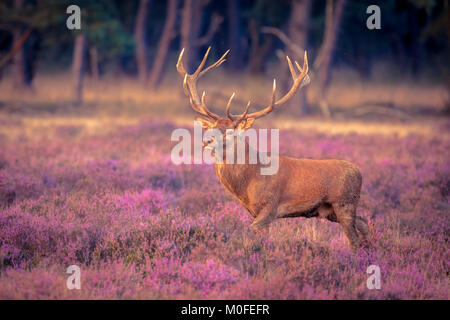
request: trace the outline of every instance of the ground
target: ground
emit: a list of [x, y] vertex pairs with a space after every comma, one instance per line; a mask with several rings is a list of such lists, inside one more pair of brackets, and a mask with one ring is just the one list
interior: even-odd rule
[[[13, 94], [0, 105], [0, 299], [23, 298], [65, 299], [72, 298], [128, 298], [165, 299], [169, 298], [234, 299], [449, 299], [450, 169], [450, 122], [447, 117], [434, 115], [363, 118], [359, 117], [345, 118], [346, 107], [359, 105], [335, 88], [330, 93], [342, 112], [332, 120], [324, 120], [317, 116], [300, 117], [281, 112], [259, 122], [256, 126], [280, 129], [280, 152], [291, 156], [320, 159], [337, 158], [352, 161], [360, 167], [364, 179], [358, 214], [367, 218], [371, 229], [372, 249], [352, 252], [340, 226], [327, 221], [299, 218], [276, 221], [266, 234], [256, 234], [250, 230], [251, 217], [220, 185], [211, 165], [173, 165], [170, 159], [170, 132], [179, 127], [192, 128], [194, 114], [183, 97], [181, 87], [172, 88], [164, 87], [157, 93], [147, 92], [129, 84], [120, 85], [115, 93], [107, 85], [87, 86], [84, 104], [77, 106], [68, 102], [68, 88], [56, 89], [48, 78], [37, 82], [34, 93]], [[395, 105], [404, 102], [403, 111], [416, 102], [418, 110], [428, 102], [434, 111], [441, 104], [434, 90], [415, 97], [405, 93], [403, 98], [390, 88]], [[68, 290], [66, 268], [77, 264], [81, 269], [81, 290]], [[381, 290], [368, 290], [366, 283], [369, 276], [366, 271], [370, 265], [379, 265], [381, 273]], [[215, 110], [222, 113], [226, 98], [207, 90], [211, 102], [221, 100]], [[264, 103], [265, 96], [257, 95], [258, 104]]]

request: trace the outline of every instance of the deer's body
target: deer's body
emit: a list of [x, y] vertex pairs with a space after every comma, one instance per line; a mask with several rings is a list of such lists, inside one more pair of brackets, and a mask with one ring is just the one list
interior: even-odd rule
[[[243, 206], [249, 210], [253, 217], [257, 218], [262, 208], [269, 204], [273, 209], [270, 218], [301, 217], [312, 217], [319, 216], [336, 222], [334, 206], [349, 204], [357, 205], [359, 199], [362, 179], [359, 169], [351, 163], [343, 160], [322, 160], [302, 159], [280, 156], [280, 167], [278, 173], [271, 175], [264, 175], [255, 174], [260, 171], [258, 163], [254, 165], [240, 164], [215, 164], [215, 168], [218, 179], [226, 189], [240, 201]], [[260, 199], [265, 199], [264, 203]]]
[[[279, 165], [277, 173], [270, 175], [260, 175], [261, 164], [249, 164], [247, 151], [245, 164], [228, 163], [224, 161], [215, 164], [215, 168], [218, 179], [227, 190], [247, 209], [254, 218], [251, 226], [257, 230], [262, 229], [275, 219], [293, 217], [319, 217], [341, 224], [352, 246], [359, 247], [363, 240], [367, 240], [369, 229], [365, 219], [356, 215], [356, 211], [360, 195], [362, 180], [361, 174], [357, 166], [347, 161], [341, 160], [323, 160], [301, 159], [283, 156], [279, 156]], [[299, 88], [309, 83], [306, 52], [303, 67], [295, 62], [296, 69], [301, 73], [297, 75], [289, 58], [287, 59], [293, 80], [293, 87], [281, 98], [275, 101], [275, 80], [270, 105], [259, 111], [248, 114], [249, 102], [243, 114], [237, 116], [230, 114], [229, 110], [234, 94], [230, 98], [226, 108], [227, 118], [223, 118], [212, 112], [206, 106], [204, 92], [201, 99], [197, 93], [196, 80], [207, 71], [220, 65], [225, 59], [226, 53], [215, 63], [202, 71], [209, 52], [209, 48], [198, 69], [192, 75], [188, 75], [181, 63], [183, 51], [180, 55], [177, 67], [180, 74], [184, 76], [183, 87], [186, 95], [190, 101], [192, 108], [205, 118], [197, 118], [205, 129], [220, 129], [224, 147], [228, 140], [226, 131], [230, 129], [247, 130], [253, 125], [254, 120], [266, 115], [289, 99]], [[204, 146], [211, 146], [214, 140], [204, 141]], [[246, 143], [246, 152], [250, 147]]]
[[[357, 166], [347, 161], [341, 160], [322, 160], [302, 159], [280, 156], [280, 163], [278, 172], [273, 175], [260, 175], [260, 164], [215, 164], [215, 171], [220, 182], [248, 211], [255, 218], [252, 224], [253, 228], [258, 230], [265, 227], [274, 220], [280, 218], [302, 217], [309, 218], [315, 217], [322, 218], [345, 225], [349, 225], [347, 234], [353, 246], [358, 246], [360, 242], [357, 230], [366, 238], [368, 230], [364, 225], [365, 221], [355, 215], [359, 199], [362, 181], [361, 174]], [[355, 222], [356, 230], [354, 229], [353, 222]]]

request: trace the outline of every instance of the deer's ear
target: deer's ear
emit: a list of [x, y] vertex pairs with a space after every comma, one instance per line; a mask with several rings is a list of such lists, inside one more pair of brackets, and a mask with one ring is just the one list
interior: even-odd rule
[[239, 123], [238, 128], [239, 129], [244, 131], [250, 128], [253, 124], [255, 120], [254, 118], [249, 118]]
[[210, 129], [214, 127], [215, 125], [215, 124], [207, 120], [200, 117], [196, 117], [195, 120], [196, 121], [200, 122], [203, 129]]

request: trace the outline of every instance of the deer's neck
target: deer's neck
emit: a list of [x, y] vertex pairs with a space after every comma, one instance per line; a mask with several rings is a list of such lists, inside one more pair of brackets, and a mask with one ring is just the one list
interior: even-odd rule
[[249, 183], [254, 176], [258, 169], [257, 165], [241, 164], [220, 164], [216, 163], [215, 166], [216, 175], [223, 186], [231, 193], [243, 203], [247, 203], [247, 188]]
[[226, 161], [225, 154], [222, 163], [215, 163], [215, 169], [217, 177], [224, 187], [244, 204], [247, 202], [247, 187], [252, 178], [259, 174], [259, 164], [249, 164], [249, 153], [251, 148], [246, 142], [245, 149], [245, 164], [237, 164], [237, 151], [235, 147], [234, 157], [235, 156], [233, 163], [228, 163], [231, 161]]

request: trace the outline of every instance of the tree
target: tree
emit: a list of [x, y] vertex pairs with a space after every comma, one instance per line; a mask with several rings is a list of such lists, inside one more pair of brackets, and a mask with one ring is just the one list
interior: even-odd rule
[[[31, 68], [30, 62], [27, 56], [26, 47], [27, 49], [27, 39], [21, 44], [22, 36], [24, 32], [24, 26], [21, 24], [17, 24], [14, 28], [12, 33], [13, 35], [13, 47], [17, 48], [13, 57], [13, 73], [14, 85], [16, 89], [30, 88], [32, 79]], [[19, 10], [23, 8], [23, 0], [14, 0], [14, 9]]]
[[94, 46], [92, 46], [89, 50], [89, 60], [90, 72], [93, 79], [96, 83], [99, 79], [99, 70], [98, 53], [98, 49]]
[[232, 54], [229, 57], [229, 68], [233, 70], [241, 70], [244, 64], [242, 52], [241, 37], [241, 30], [239, 12], [239, 1], [235, 0], [228, 0], [227, 3], [228, 30], [228, 46]]
[[222, 17], [215, 13], [212, 14], [208, 30], [203, 36], [200, 36], [203, 18], [203, 9], [209, 2], [209, 0], [184, 0], [184, 5], [182, 10], [181, 33], [181, 47], [185, 49], [184, 60], [187, 68], [190, 69], [195, 65], [198, 58], [198, 49], [209, 42], [217, 31], [223, 20]]
[[263, 71], [264, 62], [272, 47], [274, 39], [272, 35], [261, 35], [261, 26], [267, 25], [277, 27], [285, 23], [286, 19], [286, 14], [289, 10], [288, 2], [279, 2], [268, 0], [258, 0], [254, 2], [245, 15], [247, 22], [249, 44], [250, 44], [247, 70], [251, 73], [255, 74], [260, 73]]
[[30, 35], [32, 30], [31, 29], [27, 29], [18, 39], [16, 38], [14, 39], [12, 48], [11, 49], [6, 55], [1, 58], [0, 63], [0, 69], [4, 67], [15, 55], [20, 50], [22, 49]]
[[[327, 0], [326, 6], [325, 29], [321, 46], [318, 54], [313, 64], [314, 70], [317, 74], [317, 78], [318, 95], [316, 98], [319, 102], [322, 113], [327, 118], [331, 116], [328, 105], [325, 98], [329, 82], [330, 66], [336, 43], [344, 7], [346, 0], [337, 0], [336, 9], [333, 8], [333, 0]], [[271, 27], [266, 27], [261, 31], [276, 35], [286, 46], [291, 54], [298, 59], [304, 54], [305, 47], [307, 39], [307, 30], [306, 25], [301, 22], [310, 20], [306, 16], [310, 5], [304, 1], [298, 1], [294, 0], [293, 3], [296, 12], [292, 12], [290, 22], [293, 26], [290, 30], [290, 34], [296, 37], [297, 41], [283, 33], [281, 30]], [[302, 11], [303, 19], [299, 19], [300, 13]], [[279, 58], [284, 60], [285, 53]], [[305, 101], [296, 101], [297, 105]], [[300, 45], [301, 41], [305, 44]]]
[[149, 85], [152, 89], [156, 89], [161, 82], [164, 65], [167, 57], [171, 41], [172, 41], [176, 34], [175, 31], [175, 25], [177, 13], [178, 0], [168, 0], [167, 5], [167, 14], [162, 34], [160, 38], [156, 55], [149, 78]]
[[271, 48], [273, 43], [273, 37], [269, 36], [264, 36], [262, 44], [260, 37], [260, 27], [258, 23], [255, 19], [250, 19], [248, 23], [249, 34], [250, 38], [250, 45], [249, 60], [247, 69], [249, 73], [254, 74], [260, 74], [263, 70], [263, 66], [264, 60]]
[[[293, 42], [305, 50], [307, 46], [308, 33], [310, 16], [311, 0], [293, 0], [291, 4], [291, 8], [289, 20], [288, 31], [289, 36], [292, 41]], [[294, 110], [299, 110], [302, 114], [306, 113], [306, 91], [300, 90], [290, 102], [290, 104], [294, 107]], [[288, 47], [288, 55], [299, 61], [303, 58], [303, 54], [299, 54], [296, 50], [292, 50], [291, 47]], [[282, 74], [288, 75], [287, 68], [286, 72]]]
[[138, 75], [139, 82], [145, 82], [147, 78], [147, 60], [146, 37], [146, 31], [147, 21], [149, 6], [149, 0], [140, 0], [137, 16], [135, 28], [135, 32], [134, 36], [136, 44], [136, 59]]
[[82, 100], [83, 82], [86, 66], [86, 55], [89, 47], [89, 52], [91, 67], [91, 71], [94, 79], [99, 72], [98, 67], [101, 61], [109, 58], [114, 59], [122, 52], [127, 50], [133, 44], [130, 35], [125, 31], [118, 18], [118, 9], [114, 3], [109, 0], [98, 0], [94, 2], [87, 0], [80, 2], [80, 6], [82, 8], [82, 27], [80, 31], [74, 32], [74, 47], [72, 59], [72, 74], [74, 99], [79, 104]]
[[26, 89], [31, 87], [37, 58], [37, 53], [41, 40], [40, 33], [47, 33], [51, 34], [51, 30], [57, 29], [56, 26], [61, 23], [61, 18], [66, 13], [61, 0], [34, 1], [16, 0], [11, 1], [0, 1], [0, 28], [3, 33], [11, 36], [11, 49], [8, 54], [1, 59], [0, 64], [0, 68], [4, 67], [12, 60], [12, 78], [16, 89]]
[[74, 92], [73, 92], [76, 103], [80, 103], [82, 101], [82, 97], [83, 81], [85, 65], [86, 40], [85, 35], [81, 33], [76, 36], [75, 41], [73, 57], [72, 62], [72, 74], [73, 88]]
[[329, 84], [330, 76], [330, 67], [335, 49], [337, 38], [346, 0], [337, 0], [335, 9], [333, 5], [333, 0], [327, 0], [326, 6], [325, 23], [325, 30], [321, 47], [314, 63], [314, 67], [317, 71], [318, 93], [319, 106], [321, 107], [323, 114], [327, 117], [331, 116], [328, 105], [326, 101], [326, 92]]

